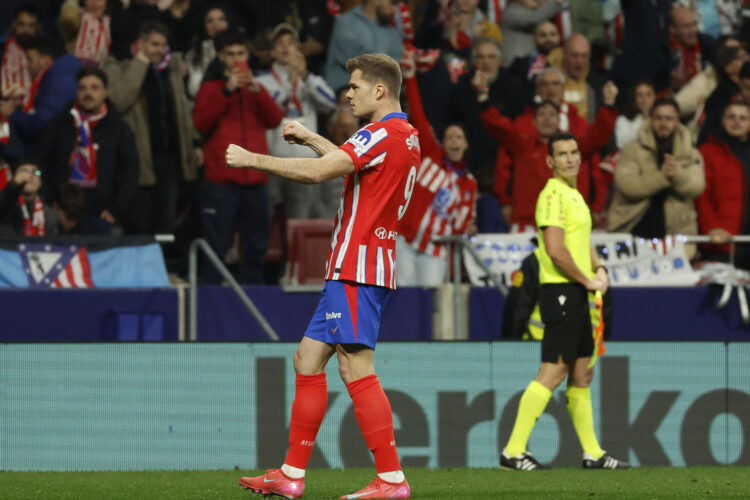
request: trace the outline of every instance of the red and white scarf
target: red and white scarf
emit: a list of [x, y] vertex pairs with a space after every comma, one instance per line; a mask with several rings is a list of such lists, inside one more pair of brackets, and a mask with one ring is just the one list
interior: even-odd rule
[[8, 120], [4, 116], [0, 116], [0, 144], [7, 145], [9, 141], [10, 133], [10, 126]]
[[3, 164], [5, 165], [0, 166], [0, 190], [3, 190], [9, 183], [12, 180], [13, 176], [10, 166], [7, 164]]
[[35, 99], [42, 81], [46, 73], [49, 68], [49, 66], [37, 75], [32, 82], [27, 95], [24, 103], [23, 110], [26, 113], [32, 113], [34, 109], [34, 101]]
[[82, 18], [75, 49], [75, 56], [84, 63], [97, 64], [109, 53], [111, 44], [110, 16], [104, 16], [98, 20], [92, 13], [84, 12]]
[[23, 236], [45, 236], [45, 227], [44, 208], [41, 200], [39, 196], [36, 196], [34, 201], [33, 218], [29, 213], [28, 209], [26, 205], [26, 201], [22, 195], [19, 195], [18, 201], [21, 211], [23, 219]]
[[27, 93], [31, 84], [31, 78], [28, 71], [28, 61], [24, 51], [14, 37], [9, 37], [5, 44], [0, 72], [0, 90], [3, 96], [8, 96], [12, 95], [21, 96], [25, 96]]
[[696, 43], [691, 47], [686, 47], [670, 37], [670, 50], [672, 58], [671, 86], [673, 90], [678, 90], [696, 75], [702, 71], [702, 54], [700, 44]]
[[414, 42], [414, 31], [410, 12], [405, 2], [398, 3], [396, 11], [394, 13], [392, 23], [401, 33], [404, 44], [409, 44]]
[[86, 188], [96, 187], [98, 178], [97, 171], [97, 151], [98, 145], [93, 142], [92, 131], [99, 121], [106, 116], [108, 110], [106, 104], [102, 104], [101, 108], [93, 115], [86, 115], [80, 108], [76, 102], [70, 112], [73, 118], [73, 123], [76, 130], [76, 142], [70, 159], [71, 173], [69, 181]]
[[501, 22], [502, 18], [502, 13], [505, 6], [508, 0], [488, 0], [487, 11], [487, 19], [490, 23], [495, 24], [499, 26]]
[[334, 18], [338, 17], [341, 12], [341, 8], [339, 4], [334, 0], [326, 0], [326, 7], [329, 15]]

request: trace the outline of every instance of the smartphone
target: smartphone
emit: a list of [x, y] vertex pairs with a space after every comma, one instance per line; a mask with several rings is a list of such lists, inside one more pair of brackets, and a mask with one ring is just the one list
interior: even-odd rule
[[236, 61], [233, 66], [236, 71], [240, 73], [247, 73], [249, 70], [248, 62], [246, 61]]

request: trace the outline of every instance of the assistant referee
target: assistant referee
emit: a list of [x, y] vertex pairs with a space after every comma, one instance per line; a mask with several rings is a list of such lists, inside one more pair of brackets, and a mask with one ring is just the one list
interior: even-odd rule
[[527, 443], [537, 420], [542, 414], [554, 390], [568, 377], [567, 407], [583, 449], [583, 469], [621, 469], [630, 467], [627, 463], [616, 459], [602, 450], [595, 435], [590, 390], [593, 368], [590, 364], [595, 347], [589, 308], [589, 292], [605, 292], [609, 284], [606, 268], [600, 264], [597, 255], [590, 242], [592, 223], [591, 215], [584, 199], [575, 186], [581, 163], [581, 156], [575, 136], [568, 133], [558, 133], [548, 139], [548, 155], [545, 160], [554, 173], [538, 197], [535, 219], [539, 232], [539, 306], [545, 328], [542, 343], [542, 359], [538, 375], [527, 387], [521, 398], [515, 424], [508, 442], [501, 455], [501, 467], [518, 470], [534, 470], [542, 467], [527, 449]]

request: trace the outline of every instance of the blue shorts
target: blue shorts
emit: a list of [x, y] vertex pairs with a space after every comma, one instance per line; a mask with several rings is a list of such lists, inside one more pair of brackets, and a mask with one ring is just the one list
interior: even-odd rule
[[370, 285], [353, 284], [346, 282], [329, 280], [326, 283], [318, 305], [305, 333], [304, 336], [330, 344], [361, 344], [375, 350], [381, 319], [382, 311], [391, 290], [387, 288]]

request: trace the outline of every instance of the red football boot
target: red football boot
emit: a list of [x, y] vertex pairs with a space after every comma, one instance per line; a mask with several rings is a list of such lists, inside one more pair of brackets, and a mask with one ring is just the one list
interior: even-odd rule
[[367, 487], [358, 492], [340, 497], [341, 500], [358, 499], [377, 499], [400, 498], [410, 498], [410, 488], [406, 480], [400, 483], [390, 483], [377, 476]]
[[303, 496], [305, 487], [304, 482], [304, 478], [296, 479], [289, 478], [279, 469], [268, 470], [264, 475], [256, 477], [241, 477], [239, 483], [243, 488], [252, 490], [255, 493], [265, 495], [275, 495], [284, 497], [290, 499], [297, 499]]

